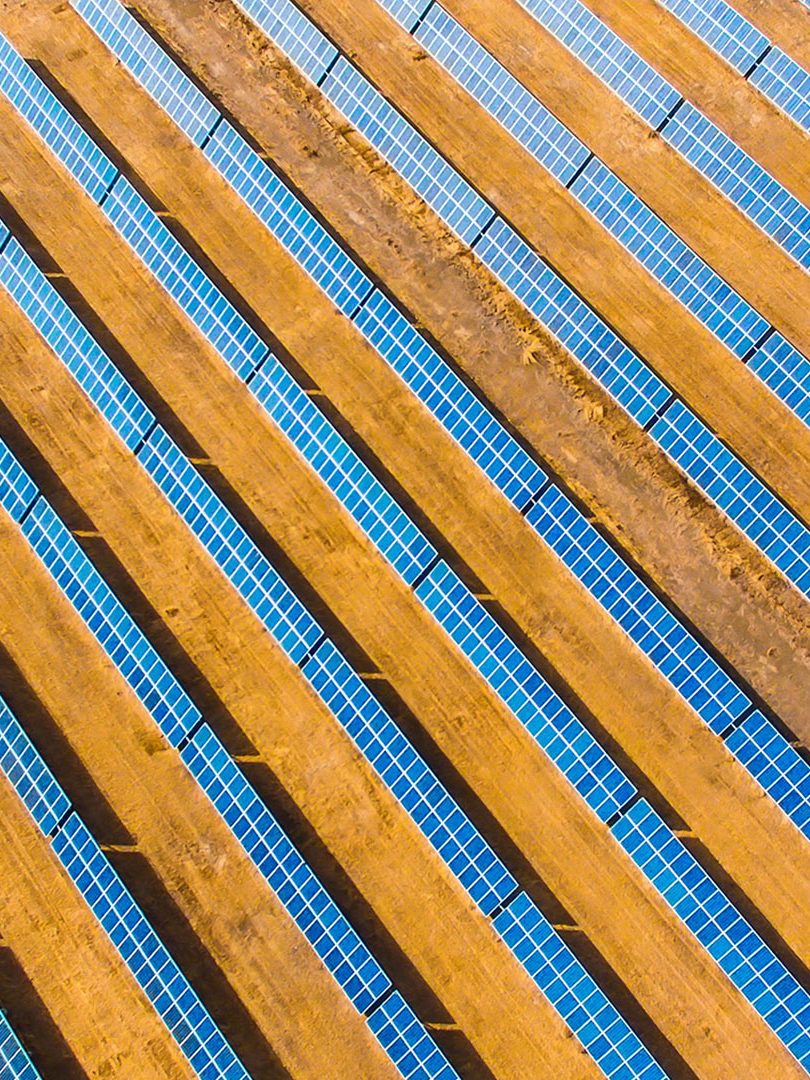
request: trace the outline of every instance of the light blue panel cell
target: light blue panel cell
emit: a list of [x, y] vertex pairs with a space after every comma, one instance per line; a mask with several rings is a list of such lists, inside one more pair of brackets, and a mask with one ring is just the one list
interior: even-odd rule
[[289, 0], [238, 0], [239, 5], [292, 60], [313, 81], [319, 80], [334, 61], [339, 52], [302, 12]]
[[616, 176], [599, 159], [592, 159], [572, 185], [571, 191], [605, 228], [738, 357], [745, 356], [770, 325], [707, 264], [701, 259]]
[[231, 1080], [249, 1080], [249, 1075], [216, 1025], [190, 984], [148, 922], [110, 863], [78, 816], [72, 813], [52, 841], [54, 851], [198, 1076]]
[[39, 495], [37, 487], [2, 440], [0, 440], [0, 506], [18, 523], [28, 511]]
[[1, 33], [0, 35], [0, 89], [56, 156], [95, 201], [100, 200], [119, 171], [101, 151]]
[[227, 122], [222, 122], [205, 148], [206, 155], [218, 170], [276, 238], [281, 242], [342, 312], [351, 317], [373, 288], [372, 283], [340, 246], [272, 170]]
[[380, 0], [381, 6], [402, 26], [410, 33], [423, 15], [433, 5], [433, 0]]
[[416, 589], [416, 594], [504, 703], [535, 739], [600, 819], [607, 822], [635, 793], [635, 788], [541, 675], [518, 649], [502, 629], [445, 563], [440, 562]]
[[769, 388], [806, 423], [810, 424], [810, 362], [779, 333], [773, 332], [751, 358], [747, 363]]
[[805, 130], [810, 130], [810, 75], [786, 53], [774, 46], [750, 76], [750, 82], [759, 89]]
[[371, 143], [464, 242], [471, 243], [494, 217], [494, 211], [468, 183], [447, 162], [385, 99], [359, 72], [349, 61], [341, 57], [321, 84], [322, 91], [344, 115]]
[[653, 128], [657, 128], [682, 97], [679, 93], [579, 0], [519, 0], [522, 6], [622, 99], [639, 113]]
[[364, 1012], [392, 985], [390, 981], [239, 769], [208, 725], [203, 723], [180, 753], [183, 760], [291, 917], [358, 1010]]
[[682, 402], [676, 400], [651, 429], [652, 436], [708, 496], [713, 500], [801, 591], [810, 593], [810, 531], [728, 450]]
[[348, 665], [331, 641], [326, 641], [303, 667], [303, 673], [396, 797], [481, 909], [488, 915], [517, 888], [517, 883], [480, 834], [358, 676]]
[[0, 1009], [0, 1075], [6, 1080], [40, 1080], [40, 1074], [34, 1066], [12, 1028], [7, 1016]]
[[411, 583], [437, 555], [434, 548], [297, 383], [275, 357], [270, 356], [250, 383], [250, 388], [273, 420], [290, 440], [406, 582]]
[[220, 114], [185, 74], [170, 60], [159, 46], [118, 0], [72, 0], [75, 9], [189, 137], [198, 145], [204, 141]]
[[810, 839], [810, 764], [803, 758], [759, 711], [755, 711], [726, 737], [726, 744], [729, 748], [803, 833]]
[[382, 1002], [380, 1006], [368, 1019], [370, 1029], [391, 1058], [401, 1075], [408, 1080], [450, 1080], [457, 1075], [438, 1049], [401, 995], [395, 991]]
[[679, 839], [675, 837], [648, 803], [642, 799], [630, 808], [611, 829], [614, 836], [636, 864], [649, 878], [721, 968], [777, 1035], [804, 1065], [810, 1064], [810, 996], [787, 970], [723, 894]]
[[60, 822], [71, 808], [69, 799], [5, 702], [0, 698], [0, 769], [8, 780], [42, 832], [47, 836], [54, 832]]
[[155, 417], [131, 387], [16, 239], [12, 237], [0, 255], [0, 282], [130, 450], [138, 446], [155, 422]]
[[356, 326], [443, 426], [467, 452], [511, 503], [520, 509], [545, 481], [545, 474], [480, 401], [380, 290], [375, 291], [354, 320]]
[[502, 219], [497, 219], [473, 248], [487, 266], [608, 390], [633, 418], [643, 425], [650, 421], [671, 396], [669, 388], [599, 318]]
[[667, 1076], [617, 1011], [525, 893], [519, 893], [494, 920], [495, 928], [513, 953], [520, 956], [528, 972], [607, 1077], [647, 1080], [662, 1080]]
[[21, 528], [33, 549], [157, 724], [167, 739], [176, 745], [199, 718], [200, 714], [158, 654], [152, 647], [72, 536], [45, 500], [40, 497], [25, 519]]
[[692, 105], [685, 102], [662, 128], [663, 137], [740, 208], [748, 217], [806, 268], [810, 268], [810, 211], [756, 162]]
[[454, 19], [436, 3], [429, 11], [416, 32], [415, 37], [431, 56], [444, 66], [487, 112], [500, 122], [534, 158], [563, 183], [567, 183], [589, 156], [588, 148], [530, 93]]
[[160, 283], [202, 334], [240, 377], [247, 378], [270, 350], [179, 243], [159, 218], [123, 176], [118, 178], [103, 205], [104, 213]]
[[769, 44], [768, 39], [729, 4], [722, 0], [660, 0], [663, 6], [677, 17], [739, 72], [744, 73], [751, 67]]
[[291, 659], [298, 664], [323, 636], [323, 631], [209, 486], [162, 428], [157, 428], [149, 437], [138, 455], [140, 462], [194, 534], [215, 560], [235, 588]]
[[527, 520], [552, 549], [710, 727], [718, 734], [725, 730], [751, 703], [718, 664], [673, 615], [556, 486], [550, 485], [526, 514]]

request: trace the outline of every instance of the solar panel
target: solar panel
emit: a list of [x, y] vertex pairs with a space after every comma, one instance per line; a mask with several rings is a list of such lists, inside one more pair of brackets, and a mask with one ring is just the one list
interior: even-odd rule
[[[248, 1074], [108, 860], [75, 811], [50, 770], [6, 704], [0, 698], [0, 767], [45, 835], [74, 884], [198, 1075], [213, 1080], [247, 1080]], [[23, 1058], [18, 1059], [19, 1073], [8, 1074], [25, 1078], [38, 1076], [34, 1071], [26, 1072]], [[13, 1048], [4, 1037], [0, 1023], [0, 1066], [4, 1061], [6, 1047]]]
[[9, 1019], [0, 1009], [0, 1075], [9, 1080], [40, 1080], [40, 1075], [31, 1061], [11, 1026]]
[[663, 6], [682, 21], [742, 74], [749, 69], [768, 45], [768, 39], [730, 5], [723, 0], [660, 0]]
[[797, 123], [806, 130], [810, 130], [810, 75], [789, 56], [776, 46], [772, 46], [766, 56], [760, 61], [750, 77], [750, 82], [782, 109]]
[[[155, 426], [138, 452], [138, 458], [245, 599], [310, 682], [483, 912], [492, 917], [518, 890], [515, 881], [472, 824], [308, 612], [304, 608], [162, 428]], [[600, 1032], [605, 1028], [624, 1046], [629, 1045], [647, 1061], [648, 1075], [659, 1075], [658, 1068], [613, 1006], [601, 1007], [595, 1015], [578, 1007], [567, 1017], [575, 1031], [587, 1023], [586, 1034], [596, 1024]], [[20, 469], [0, 443], [0, 499], [4, 498], [3, 471], [20, 487]], [[562, 942], [559, 961], [566, 969], [576, 962]], [[536, 977], [542, 990], [542, 978], [551, 977], [544, 967]], [[50, 299], [56, 308], [65, 303], [54, 293]], [[397, 1015], [404, 1024], [408, 1015], [399, 1009]], [[208, 730], [199, 724], [189, 732]], [[34, 485], [26, 493], [36, 499]], [[214, 745], [206, 734], [205, 746]], [[281, 382], [287, 388], [288, 375]], [[414, 537], [420, 536], [410, 524]], [[202, 734], [195, 744], [199, 750]]]
[[[555, 732], [560, 738], [568, 753], [561, 753], [557, 759], [577, 788], [587, 793], [596, 792], [592, 797], [592, 803], [604, 809], [604, 801], [601, 797], [600, 787], [605, 776], [607, 788], [613, 783], [615, 789], [612, 793], [613, 799], [625, 783], [630, 790], [630, 800], [634, 797], [632, 787], [596, 744], [589, 743], [589, 737], [574, 718], [574, 725], [567, 723], [568, 718], [564, 717], [559, 728]], [[490, 642], [484, 638], [475, 643], [468, 654], [474, 663], [480, 661], [480, 654], [492, 646]], [[517, 691], [513, 693], [512, 685], [503, 681], [507, 693], [523, 707], [520, 695], [525, 694], [525, 686], [518, 684]], [[531, 692], [535, 697], [533, 704], [537, 704], [537, 696], [550, 689], [546, 686], [534, 685]], [[626, 801], [609, 816], [611, 820], [625, 812], [629, 803]], [[480, 669], [489, 675], [492, 662]], [[615, 783], [610, 777], [611, 770], [615, 770], [617, 775]], [[475, 620], [468, 615], [468, 622], [472, 625]], [[451, 619], [457, 612], [450, 612]], [[500, 680], [500, 671], [495, 678]], [[430, 582], [430, 574], [426, 580]]]

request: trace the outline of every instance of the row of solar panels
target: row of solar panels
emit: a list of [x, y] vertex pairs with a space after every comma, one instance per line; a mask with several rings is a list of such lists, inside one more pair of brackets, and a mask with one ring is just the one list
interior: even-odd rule
[[[507, 704], [554, 758], [602, 819], [611, 822], [615, 834], [641, 865], [649, 862], [647, 840], [667, 862], [658, 879], [661, 889], [684, 919], [693, 914], [695, 904], [705, 909], [690, 925], [708, 929], [702, 940], [714, 942], [723, 969], [743, 983], [754, 971], [737, 951], [739, 942], [762, 962], [764, 948], [694, 860], [630, 784], [497, 625], [433, 551], [427, 549], [419, 556], [405, 553], [415, 575], [416, 592]], [[370, 517], [379, 521], [385, 534], [387, 518], [378, 511], [380, 506], [402, 513], [326, 422], [312, 402], [279, 367], [274, 357], [267, 357], [250, 380], [251, 389], [271, 404], [271, 414], [283, 429], [290, 414], [290, 394], [300, 399], [293, 424], [288, 424], [288, 434], [318, 472], [328, 465], [326, 480], [368, 532]], [[112, 179], [103, 206], [112, 205], [111, 219], [115, 220], [121, 205], [115, 190], [125, 184], [127, 203], [137, 206], [137, 215], [124, 218], [131, 242], [146, 263], [181, 304], [191, 293], [180, 270], [184, 254], [160, 221], [122, 179]], [[204, 274], [196, 266], [196, 302], [185, 310], [210, 338], [214, 309], [219, 327], [226, 303], [208, 281], [209, 304], [200, 302]], [[374, 500], [364, 498], [356, 477], [363, 475]], [[721, 927], [731, 916], [737, 928], [727, 937]], [[217, 126], [205, 146], [212, 145], [223, 124], [215, 119]], [[386, 555], [391, 545], [372, 536]], [[717, 905], [724, 910], [721, 922], [714, 922]], [[137, 219], [149, 220], [148, 228], [136, 229]], [[408, 541], [413, 541], [415, 527], [409, 524]], [[316, 441], [310, 432], [314, 424], [320, 432]], [[709, 907], [703, 903], [708, 889], [712, 895]], [[281, 392], [272, 385], [280, 377], [283, 385]], [[654, 863], [656, 875], [662, 866], [658, 858]], [[768, 978], [777, 971], [767, 963]], [[232, 308], [227, 321], [239, 318]], [[717, 934], [727, 939], [718, 947]], [[270, 381], [264, 377], [266, 367], [272, 374]], [[358, 512], [358, 500], [366, 504]]]
[[[76, 811], [65, 793], [5, 702], [0, 699], [0, 767], [50, 844], [55, 854], [198, 1075], [213, 1080], [248, 1080], [248, 1075], [233, 1051]], [[4, 489], [10, 471], [17, 472], [4, 447], [0, 452]], [[13, 478], [22, 501], [30, 497], [33, 486], [20, 475]]]
[[[103, 352], [15, 240], [10, 239], [0, 255], [0, 279], [55, 352], [141, 461], [156, 483], [287, 655], [292, 659], [484, 914], [492, 918], [496, 929], [609, 1076], [662, 1076], [659, 1068], [600, 989], [528, 897], [331, 640], [124, 381]], [[126, 676], [169, 740], [179, 746], [201, 722], [198, 711], [94, 570], [93, 587], [105, 618], [90, 624], [107, 650], [123, 649], [132, 667]], [[60, 543], [69, 546], [88, 574], [92, 569], [73, 540], [62, 531]], [[12, 513], [21, 514], [29, 493], [27, 489], [18, 501], [6, 503]], [[314, 445], [329, 450], [329, 438], [315, 438]], [[278, 372], [289, 388], [291, 381], [278, 364]], [[214, 739], [210, 732], [194, 741]]]
[[[0, 505], [18, 522], [28, 542], [169, 741], [315, 951], [368, 1024], [404, 1076], [448, 1079], [456, 1075], [424, 1028], [253, 789], [211, 729], [78, 544], [7, 447], [0, 442]], [[4, 723], [14, 727], [0, 762], [45, 834], [53, 837], [58, 854], [70, 804], [9, 716], [4, 714]], [[201, 1007], [194, 1012], [198, 1019], [185, 1034], [191, 1042], [178, 1041], [197, 1072], [206, 1077], [207, 1062], [228, 1059], [213, 1076], [247, 1076]], [[133, 972], [147, 991], [154, 985], [153, 1001], [164, 1020], [165, 991], [177, 972], [158, 957], [155, 970], [165, 972], [164, 985], [155, 986], [146, 970]], [[468, 862], [478, 856], [485, 872], [495, 861], [479, 842]], [[121, 944], [111, 926], [100, 916], [108, 910], [102, 902], [93, 908], [117, 946]], [[155, 955], [144, 939], [153, 933], [143, 919], [139, 931], [145, 956]], [[182, 1001], [189, 1001], [190, 989], [183, 979]], [[66, 838], [80, 826], [69, 826]]]
[[[176, 68], [163, 66], [154, 41], [114, 0], [81, 0], [82, 9], [116, 52], [156, 97], [205, 149], [206, 155], [274, 233], [484, 470], [489, 477], [703, 718], [755, 775], [798, 827], [810, 833], [810, 768], [726, 674], [487, 411], [426, 342], [338, 246], [267, 165], [228, 124], [204, 112], [205, 99]], [[410, 586], [438, 557], [434, 549], [377, 484], [372, 501], [377, 513], [363, 509], [360, 524]], [[299, 400], [293, 418], [265, 389], [270, 370], [266, 364], [250, 375], [259, 345], [252, 345], [235, 368], [283, 429], [289, 430], [305, 416], [306, 429], [321, 429], [320, 439], [342, 444], [314, 406], [274, 360], [274, 381], [286, 403], [294, 393]], [[174, 267], [181, 263], [180, 249], [152, 213], [152, 235], [161, 235], [160, 246], [165, 254], [172, 246]], [[299, 436], [297, 445], [309, 459], [317, 452], [316, 444]], [[341, 499], [355, 517], [360, 512], [358, 503], [342, 494]], [[370, 476], [357, 462], [354, 474]], [[380, 508], [387, 502], [390, 508], [385, 521]], [[211, 124], [209, 136], [202, 124]]]
[[[498, 119], [539, 162], [547, 167], [620, 241], [739, 357], [746, 356], [772, 327], [670, 229], [578, 139], [496, 61], [434, 0], [421, 4], [417, 15], [399, 21]], [[679, 152], [804, 267], [810, 266], [810, 211], [652, 69], [633, 73], [643, 79], [642, 87], [627, 80], [623, 68], [610, 65], [605, 51], [597, 51], [579, 23], [596, 23], [594, 15], [584, 19], [581, 5], [567, 5], [564, 43], [603, 77], [606, 72], [622, 76], [620, 80], [604, 78], [611, 88], [625, 91], [625, 99]], [[546, 27], [562, 21], [557, 3], [549, 21], [549, 2], [527, 0], [525, 7]], [[636, 69], [644, 63], [616, 38], [604, 42], [610, 54]], [[399, 9], [394, 0], [382, 0], [383, 6], [393, 14]], [[781, 335], [771, 348], [790, 348]], [[799, 414], [807, 416], [807, 405]]]
[[40, 1080], [40, 1075], [31, 1060], [12, 1027], [8, 1017], [0, 1009], [0, 1075], [8, 1080]]
[[[548, 330], [553, 333], [684, 471], [801, 591], [810, 592], [810, 532], [665, 384], [555, 272], [358, 71], [288, 0], [243, 0], [242, 8], [319, 86], [326, 96], [465, 242]], [[794, 375], [778, 352], [771, 355], [766, 341], [757, 355], [761, 358], [760, 372], [773, 388], [793, 383]], [[105, 31], [104, 17], [119, 10], [118, 4], [75, 4], [102, 35]], [[189, 97], [199, 93], [189, 84], [180, 94]], [[152, 80], [152, 93], [161, 92], [159, 75]], [[246, 178], [244, 196], [254, 187]], [[113, 33], [107, 43], [115, 49]]]
[[711, 47], [733, 67], [805, 129], [810, 129], [810, 76], [798, 63], [772, 42], [728, 3], [723, 0], [659, 0], [663, 5]]

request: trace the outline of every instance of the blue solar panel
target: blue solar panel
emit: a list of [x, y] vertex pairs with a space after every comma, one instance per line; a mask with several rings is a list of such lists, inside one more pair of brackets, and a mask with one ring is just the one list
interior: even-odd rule
[[734, 984], [804, 1066], [810, 1064], [810, 996], [767, 947], [717, 887], [694, 858], [675, 837], [645, 800], [639, 800], [612, 828], [613, 834], [634, 861], [647, 875]]
[[661, 129], [663, 137], [804, 267], [810, 269], [810, 211], [790, 193], [691, 104], [684, 102]]
[[130, 386], [14, 237], [10, 238], [0, 257], [0, 282], [30, 320], [129, 448], [135, 449], [154, 425], [155, 417]]
[[53, 834], [70, 809], [70, 801], [4, 701], [0, 697], [0, 767], [42, 832], [47, 836]]
[[[72, 811], [68, 799], [15, 717], [0, 698], [0, 767], [44, 834], [50, 837], [54, 852], [198, 1075], [213, 1080], [247, 1080], [248, 1074], [107, 859], [76, 813]], [[0, 1027], [0, 1065], [3, 1061], [3, 1039]], [[0, 1077], [8, 1075], [0, 1068]], [[21, 1072], [19, 1076], [37, 1075]]]
[[681, 99], [681, 95], [579, 0], [519, 0], [523, 7], [629, 105], [637, 111], [652, 127], [657, 128]]
[[767, 38], [730, 5], [723, 0], [660, 0], [663, 6], [676, 16], [742, 74], [746, 72], [757, 60], [769, 43]]
[[750, 82], [782, 109], [797, 123], [806, 130], [810, 130], [810, 75], [789, 56], [780, 49], [774, 46], [756, 68], [750, 77]]
[[455, 1075], [399, 993], [395, 991], [382, 1002], [380, 1006], [368, 1019], [369, 1027], [391, 1058], [404, 1080], [428, 1080], [432, 1078], [446, 1080]]
[[810, 362], [794, 347], [779, 334], [775, 333], [768, 337], [747, 363], [769, 387], [810, 426]]
[[280, 5], [270, 0], [246, 0], [241, 5], [248, 15], [255, 20], [273, 28], [273, 36], [283, 50], [288, 53], [299, 68], [314, 81], [320, 79], [337, 57], [338, 51], [314, 25], [288, 0], [281, 6], [283, 10], [279, 11]]
[[12, 1028], [7, 1016], [0, 1009], [0, 1075], [6, 1080], [40, 1080], [40, 1075], [34, 1066]]
[[4, 37], [0, 33], [0, 90], [25, 118], [93, 199], [100, 200], [117, 173], [117, 169], [69, 114]]
[[541, 675], [511, 641], [499, 625], [445, 563], [439, 563], [416, 589], [416, 593], [501, 699], [536, 740], [601, 820], [606, 822], [634, 796], [635, 788]]
[[4, 443], [0, 440], [0, 504], [15, 522], [20, 522], [37, 498], [39, 493], [36, 486]]

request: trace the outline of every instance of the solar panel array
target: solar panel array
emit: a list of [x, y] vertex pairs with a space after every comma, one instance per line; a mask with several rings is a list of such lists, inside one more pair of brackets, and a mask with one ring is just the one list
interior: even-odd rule
[[665, 7], [725, 60], [805, 129], [810, 129], [810, 76], [797, 62], [776, 46], [731, 5], [723, 0], [659, 0]]
[[9, 1080], [40, 1080], [40, 1074], [33, 1064], [14, 1031], [5, 1013], [0, 1010], [0, 1075]]
[[[810, 591], [810, 531], [687, 409], [657, 375], [569, 287], [379, 93], [347, 59], [339, 58], [315, 80], [332, 103], [355, 125], [460, 237], [468, 242], [487, 265], [606, 388], [631, 416], [655, 437], [668, 432], [671, 424], [656, 424], [670, 408], [689, 417], [689, 443], [669, 440], [670, 456], [703, 491], [703, 477], [713, 478], [720, 458], [731, 492], [723, 509], [789, 580], [804, 592]], [[760, 358], [755, 368], [790, 400], [792, 382], [804, 362], [789, 345], [787, 350], [774, 348]], [[316, 28], [287, 0], [272, 0], [274, 19], [284, 17], [295, 32], [293, 36], [311, 39]], [[83, 5], [81, 11], [101, 35], [106, 31], [98, 4]], [[247, 0], [244, 11], [272, 25], [265, 0]], [[760, 528], [761, 511], [765, 511], [775, 530]], [[252, 151], [245, 145], [242, 155], [247, 159]], [[309, 51], [301, 62], [312, 64]], [[804, 395], [800, 385], [794, 393]]]
[[[76, 887], [201, 1080], [250, 1080], [248, 1074], [230, 1046], [77, 813], [65, 793], [5, 702], [0, 698], [0, 768], [21, 799]], [[10, 453], [0, 445], [0, 499], [6, 500]], [[15, 1077], [37, 1076], [23, 1068]], [[0, 1044], [0, 1064], [3, 1058]]]
[[[467, 655], [479, 666], [504, 702], [515, 701], [521, 711], [526, 700], [531, 706], [521, 719], [529, 729], [540, 733], [543, 719], [560, 715], [558, 699], [539, 674], [523, 666], [529, 663], [515, 650], [511, 655], [507, 681], [491, 675], [500, 656], [514, 647], [505, 634], [471, 596], [472, 607], [461, 614], [462, 630], [456, 634], [456, 641], [475, 641]], [[567, 742], [568, 754], [561, 754], [557, 762], [574, 785], [608, 823], [621, 843], [627, 843], [626, 836], [615, 827], [633, 807], [643, 800], [571, 713], [563, 711], [564, 722], [554, 730], [562, 742]], [[645, 820], [661, 824], [661, 830], [653, 829], [651, 836], [668, 866], [676, 858], [685, 860], [691, 872], [701, 876], [700, 900], [703, 904], [699, 919], [687, 923], [705, 945], [727, 922], [741, 917], [663, 822], [650, 810]], [[439, 616], [448, 632], [458, 623], [461, 607], [455, 598], [455, 590], [467, 591], [445, 565], [438, 561], [421, 580], [416, 578], [416, 592], [427, 606], [437, 612], [444, 610], [441, 601], [451, 600], [449, 610]], [[775, 958], [781, 974], [771, 988], [776, 997], [762, 998], [757, 988], [746, 985], [743, 990], [778, 1033], [783, 1032], [796, 1053], [810, 1052], [802, 1039], [793, 1037], [792, 1029], [782, 1023], [783, 997], [787, 993], [792, 1004], [801, 1000], [795, 996], [804, 992]], [[763, 944], [751, 930], [737, 945], [737, 949], [718, 958], [720, 964], [735, 972], [740, 962], [739, 950], [752, 952], [761, 965]], [[171, 246], [161, 233], [159, 256], [147, 264], [161, 281], [164, 253]], [[609, 799], [627, 791], [627, 799], [615, 811], [608, 812]], [[213, 143], [225, 121], [218, 121], [203, 149]], [[253, 387], [267, 361], [249, 381]], [[166, 228], [158, 221], [148, 227], [155, 230]], [[776, 972], [769, 961], [766, 967], [770, 977]], [[178, 260], [170, 259], [170, 265], [176, 270]], [[205, 318], [195, 310], [191, 317]], [[310, 399], [303, 395], [309, 407], [314, 407]], [[774, 999], [779, 1002], [778, 1009], [772, 1008]], [[353, 456], [346, 447], [347, 461]], [[523, 676], [532, 679], [528, 685]]]
[[[362, 332], [497, 486], [717, 734], [727, 738], [748, 715], [777, 733], [742, 691], [655, 596], [398, 311], [226, 121], [212, 121], [217, 125], [204, 149], [211, 161], [345, 314], [352, 318]], [[347, 446], [328, 421], [275, 357], [269, 356], [248, 380], [252, 391], [308, 460], [313, 462], [353, 516], [410, 586], [438, 562], [438, 553]], [[796, 788], [810, 792], [810, 768], [792, 747], [787, 758], [781, 746], [775, 771], [759, 770], [758, 779], [801, 829], [810, 829], [806, 808], [795, 799]], [[164, 90], [165, 69], [147, 86], [160, 101], [180, 100], [192, 93], [180, 71]], [[146, 32], [106, 0], [131, 50], [147, 54]], [[161, 249], [168, 250], [171, 240], [164, 225], [153, 220], [152, 229], [162, 234]], [[583, 305], [570, 312], [572, 328], [582, 326]], [[496, 223], [481, 242], [498, 244], [500, 229]], [[108, 25], [99, 19], [99, 33], [107, 32]], [[182, 289], [182, 279], [175, 280], [174, 289]]]
[[[651, 1078], [664, 1075], [609, 1000], [526, 895], [471, 822], [330, 639], [161, 427], [150, 422], [137, 452], [138, 459], [279, 644], [291, 658], [486, 916], [492, 918], [517, 906], [533, 929], [522, 940], [518, 957], [597, 1058], [601, 1066], [622, 1077], [632, 1063], [633, 1075]], [[361, 948], [345, 920], [340, 921], [340, 953], [324, 927], [337, 917], [334, 907], [312, 926], [307, 910], [296, 916], [297, 905], [319, 886], [298, 856], [287, 855], [289, 844], [205, 723], [184, 705], [179, 711], [186, 719], [179, 731], [174, 720], [168, 730], [178, 736], [182, 758], [316, 949], [328, 947], [324, 960], [371, 1024], [387, 1001], [389, 1012], [380, 1015], [380, 1038], [388, 1038], [394, 1025], [422, 1062], [419, 1074], [444, 1078], [454, 1074], [435, 1050], [401, 996], [394, 990], [367, 954], [348, 968], [349, 976], [342, 982], [348, 960]], [[80, 339], [106, 375], [102, 380], [81, 374], [85, 370], [73, 363], [74, 375], [114, 428], [126, 430], [126, 414], [114, 404], [117, 397], [131, 403], [133, 392], [13, 237], [0, 256], [0, 280], [8, 287], [2, 264], [5, 253], [13, 244], [13, 263], [26, 262], [26, 271], [15, 279], [24, 286], [9, 291], [45, 337], [49, 325], [67, 326], [71, 332], [50, 342], [67, 367], [74, 357], [64, 343]], [[2, 464], [9, 478], [7, 504], [21, 514], [36, 496], [36, 489], [11, 457]], [[135, 629], [119, 636], [132, 640], [139, 632], [96, 576], [94, 593], [104, 593], [105, 609], [113, 612], [116, 625]], [[289, 395], [293, 382], [273, 356], [260, 371], [259, 396], [269, 385], [270, 366]], [[146, 702], [154, 692], [142, 669], [155, 672], [153, 660], [128, 675]], [[404, 556], [419, 563], [425, 540], [415, 553], [399, 556], [405, 578], [411, 579], [413, 566]], [[396, 524], [407, 519], [377, 484], [374, 502], [384, 495]], [[152, 650], [141, 637], [132, 650], [152, 657]], [[172, 676], [173, 697], [187, 700]], [[25, 301], [28, 291], [39, 299], [41, 309]], [[256, 851], [266, 852], [275, 833], [274, 850], [258, 859]], [[365, 476], [358, 476], [358, 490], [369, 489]], [[82, 573], [95, 574], [85, 559]], [[561, 979], [570, 990], [556, 992]], [[316, 899], [319, 906], [325, 898], [321, 889]], [[394, 1042], [384, 1047], [393, 1055]], [[328, 438], [315, 445], [329, 447]], [[304, 886], [295, 884], [306, 873]]]
[[[182, 759], [292, 918], [359, 1012], [369, 1017], [395, 989], [389, 979], [255, 793], [196, 709], [164, 710], [166, 699], [187, 702], [187, 697], [78, 544], [5, 445], [0, 442], [0, 505], [14, 516], [37, 555], [148, 710], [165, 737], [180, 750]], [[408, 1053], [418, 1059], [409, 1076], [450, 1080], [456, 1074], [403, 999], [397, 1017], [402, 1026], [389, 1045], [399, 1052], [399, 1040], [408, 1038]], [[44, 832], [52, 833], [58, 819], [54, 801], [65, 800], [63, 793], [45, 802], [41, 781], [28, 805]], [[208, 1044], [217, 1059], [222, 1052], [215, 1032]], [[229, 1078], [239, 1073], [228, 1071], [220, 1074]]]

